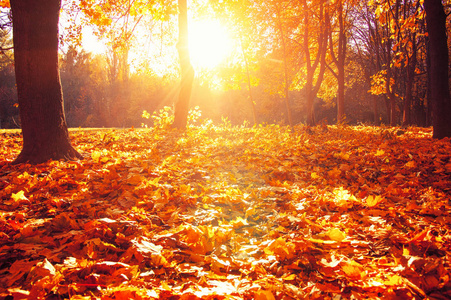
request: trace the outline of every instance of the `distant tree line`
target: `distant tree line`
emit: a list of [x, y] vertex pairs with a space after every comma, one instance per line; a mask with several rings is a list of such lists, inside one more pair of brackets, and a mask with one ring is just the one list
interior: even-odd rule
[[[140, 127], [145, 120], [141, 117], [143, 110], [152, 112], [164, 106], [173, 106], [178, 89], [177, 80], [169, 76], [165, 77], [158, 76], [150, 71], [144, 71], [113, 77], [114, 72], [105, 55], [95, 55], [71, 47], [60, 56], [60, 72], [63, 91], [66, 119], [69, 127]], [[191, 106], [200, 106], [203, 118], [209, 118], [219, 122], [224, 116], [234, 124], [242, 124], [244, 120], [252, 121], [252, 108], [249, 104], [245, 83], [240, 83], [238, 88], [221, 91], [210, 90], [208, 86], [196, 81], [194, 85]], [[360, 65], [354, 65], [355, 70], [351, 68], [348, 77], [353, 83], [347, 87], [345, 108], [346, 114], [346, 122], [350, 124], [389, 124], [389, 116], [386, 109], [378, 103], [383, 103], [384, 95], [372, 95], [368, 92], [371, 88], [370, 81], [366, 80]], [[20, 122], [13, 62], [8, 55], [2, 54], [0, 64], [0, 128], [20, 128]], [[262, 80], [260, 85], [252, 87], [258, 123], [276, 123], [287, 124], [284, 97], [278, 93], [271, 91], [269, 84]], [[416, 76], [413, 101], [411, 123], [420, 126], [431, 126], [426, 96], [426, 73]], [[317, 122], [332, 124], [336, 123], [337, 109], [335, 98], [327, 95], [324, 99], [315, 96], [314, 109]], [[293, 113], [292, 117], [295, 124], [305, 123], [307, 119], [305, 89], [289, 91], [290, 102]], [[261, 75], [266, 77], [264, 68]], [[401, 119], [396, 123], [400, 124]]]

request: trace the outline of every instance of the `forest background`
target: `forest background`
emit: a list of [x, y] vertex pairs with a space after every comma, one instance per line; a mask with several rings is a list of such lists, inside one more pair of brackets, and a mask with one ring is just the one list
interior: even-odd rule
[[[208, 1], [200, 0], [190, 2], [191, 53], [196, 75], [190, 106], [199, 106], [203, 117], [218, 121], [226, 117], [232, 124], [253, 123], [307, 124], [346, 122], [352, 124], [361, 123], [428, 126], [432, 123], [427, 87], [428, 74], [427, 37], [422, 1], [353, 1]], [[61, 21], [60, 69], [68, 127], [139, 127], [153, 124], [142, 118], [166, 106], [172, 106], [178, 94], [177, 25], [176, 4], [171, 1], [86, 0], [82, 1], [63, 1]], [[0, 54], [0, 128], [18, 128], [20, 124], [15, 85], [10, 11], [6, 8], [1, 10]], [[451, 11], [451, 1], [443, 1], [446, 14]], [[209, 63], [201, 63], [212, 57]], [[201, 57], [196, 64], [196, 55]], [[451, 26], [448, 21], [448, 34]]]

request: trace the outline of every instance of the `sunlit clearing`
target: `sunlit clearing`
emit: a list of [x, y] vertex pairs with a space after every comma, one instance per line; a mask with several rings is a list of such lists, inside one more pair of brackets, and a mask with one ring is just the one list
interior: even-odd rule
[[193, 21], [189, 26], [189, 46], [191, 61], [194, 67], [197, 68], [212, 69], [218, 65], [229, 55], [232, 50], [232, 41], [228, 35], [227, 30], [216, 20], [202, 20], [200, 21]]

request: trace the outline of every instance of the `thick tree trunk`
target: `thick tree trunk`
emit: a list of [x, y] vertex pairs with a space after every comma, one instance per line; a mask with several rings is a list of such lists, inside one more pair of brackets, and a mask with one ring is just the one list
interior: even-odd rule
[[426, 13], [426, 17], [428, 36], [430, 64], [428, 88], [430, 93], [430, 102], [432, 106], [432, 111], [433, 137], [439, 139], [447, 137], [451, 137], [451, 100], [449, 88], [448, 73], [449, 62], [447, 42], [446, 25], [446, 17], [441, 0], [424, 0], [424, 6]]
[[63, 100], [58, 67], [58, 25], [61, 0], [10, 0], [13, 18], [13, 36], [16, 80], [23, 138], [23, 148], [14, 163], [39, 163], [54, 159], [75, 159], [81, 156], [71, 145], [63, 109]]
[[378, 96], [376, 95], [372, 95], [373, 101], [373, 111], [374, 117], [373, 124], [377, 126], [380, 125], [379, 113], [378, 104]]
[[175, 106], [174, 121], [172, 127], [180, 129], [185, 129], [187, 124], [187, 120], [189, 109], [189, 103], [191, 95], [193, 80], [194, 82], [194, 70], [190, 61], [188, 38], [188, 28], [187, 5], [187, 0], [178, 0], [179, 14], [178, 18], [179, 28], [179, 39], [177, 47], [179, 55], [181, 74], [181, 80], [179, 96], [178, 100]]

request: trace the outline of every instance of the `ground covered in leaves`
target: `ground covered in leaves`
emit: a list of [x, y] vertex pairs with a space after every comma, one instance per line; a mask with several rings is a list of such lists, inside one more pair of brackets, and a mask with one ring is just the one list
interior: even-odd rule
[[451, 140], [432, 140], [430, 130], [414, 128], [405, 129], [343, 126], [297, 127], [262, 126], [253, 128], [205, 125], [182, 132], [153, 129], [103, 130], [73, 131], [71, 135], [75, 147], [86, 156], [84, 160], [69, 162], [58, 161], [37, 165], [10, 165], [21, 149], [19, 133], [0, 131], [0, 299], [260, 299], [449, 299], [451, 295], [451, 156]]

